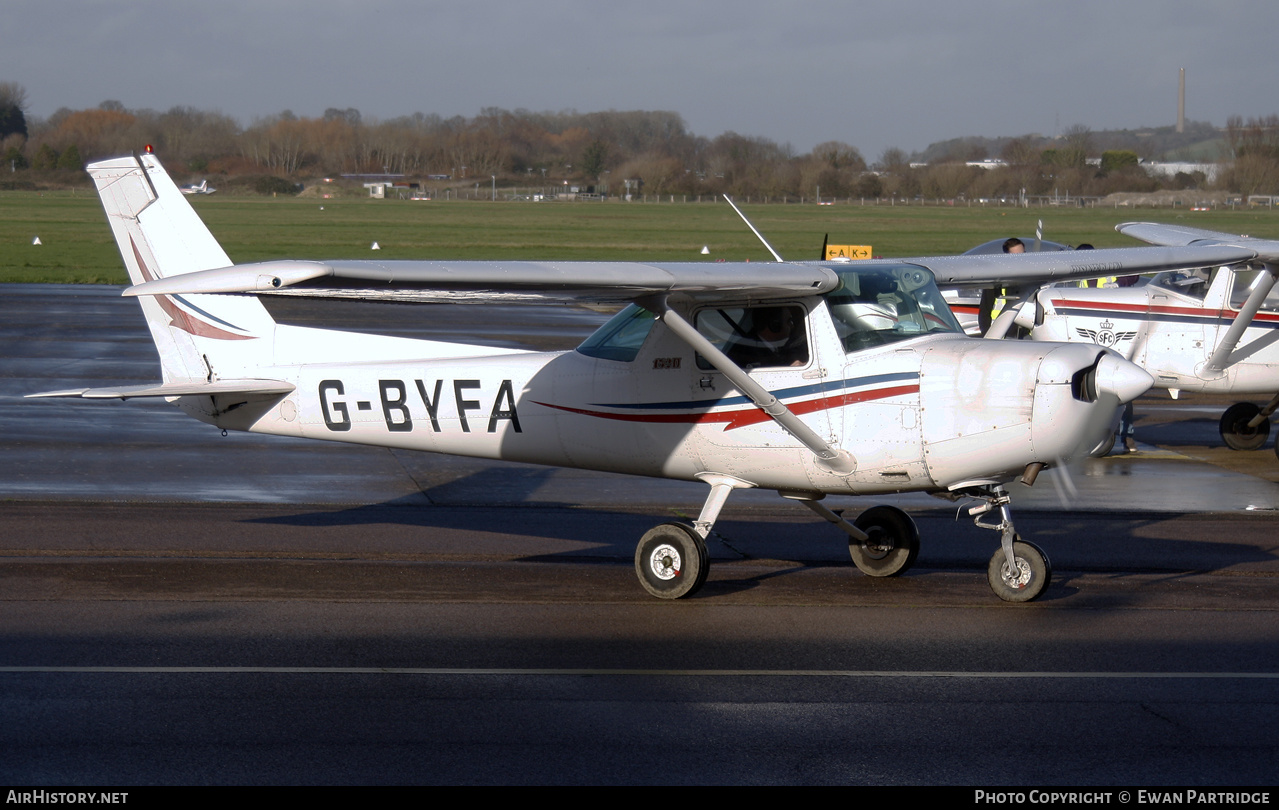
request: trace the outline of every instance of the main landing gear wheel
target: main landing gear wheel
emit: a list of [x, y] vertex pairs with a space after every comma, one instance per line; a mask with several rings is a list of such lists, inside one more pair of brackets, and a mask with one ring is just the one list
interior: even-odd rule
[[1269, 419], [1265, 419], [1256, 428], [1250, 428], [1248, 424], [1262, 409], [1251, 403], [1236, 403], [1226, 410], [1220, 420], [1220, 434], [1227, 446], [1235, 450], [1255, 450], [1263, 446], [1268, 438], [1270, 427]]
[[1088, 455], [1093, 458], [1101, 458], [1110, 454], [1114, 447], [1116, 440], [1116, 434], [1112, 432], [1103, 438], [1099, 443]]
[[704, 584], [709, 568], [709, 556], [703, 539], [692, 527], [678, 523], [666, 523], [655, 527], [644, 534], [636, 547], [635, 566], [640, 583], [649, 594], [662, 599], [677, 599], [692, 595]]
[[849, 538], [849, 553], [855, 565], [866, 575], [878, 577], [890, 577], [904, 573], [912, 566], [918, 556], [919, 546], [919, 532], [913, 520], [902, 510], [889, 506], [877, 506], [863, 512], [853, 524], [869, 536], [864, 542]]
[[1008, 565], [1007, 556], [1002, 547], [993, 554], [988, 567], [988, 578], [990, 586], [997, 596], [1006, 602], [1026, 602], [1034, 600], [1044, 592], [1050, 583], [1052, 573], [1051, 564], [1045, 553], [1032, 543], [1014, 539], [1013, 552], [1016, 563], [1015, 570]]

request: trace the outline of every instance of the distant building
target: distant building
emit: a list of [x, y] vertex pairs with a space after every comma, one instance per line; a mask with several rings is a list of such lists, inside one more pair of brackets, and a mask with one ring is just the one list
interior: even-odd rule
[[1220, 170], [1220, 164], [1216, 163], [1181, 162], [1144, 162], [1140, 164], [1149, 174], [1169, 177], [1173, 177], [1179, 173], [1190, 175], [1196, 172], [1203, 172], [1208, 183], [1215, 182]]

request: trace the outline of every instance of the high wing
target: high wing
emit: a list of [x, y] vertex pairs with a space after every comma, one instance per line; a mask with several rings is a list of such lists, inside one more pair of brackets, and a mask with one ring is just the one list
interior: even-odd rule
[[[1244, 304], [1206, 364], [1206, 370], [1221, 372], [1233, 362], [1232, 355], [1247, 328], [1273, 289], [1279, 274], [1279, 240], [1268, 240], [1201, 229], [1155, 223], [1132, 222], [1115, 226], [1118, 232], [1149, 243], [1181, 249], [1206, 248], [1240, 249], [1252, 252], [1248, 260], [1255, 259], [1261, 262], [1267, 272], [1259, 274]], [[1234, 264], [1243, 259], [1219, 264]]]
[[[215, 293], [266, 293], [416, 302], [578, 301], [596, 303], [623, 303], [654, 295], [683, 295], [696, 300], [733, 296], [761, 300], [826, 293], [839, 285], [834, 263], [695, 263], [361, 260], [331, 260], [323, 261], [276, 261], [228, 266], [149, 281], [126, 289], [127, 296]], [[896, 266], [909, 262], [929, 268], [941, 286], [972, 287], [1035, 285], [1108, 275], [1131, 275], [1242, 262], [1258, 256], [1253, 249], [1229, 245], [1196, 245], [1030, 254], [929, 257], [884, 262]]]
[[837, 288], [839, 275], [824, 266], [790, 263], [663, 263], [615, 262], [447, 261], [393, 261], [331, 260], [327, 261], [275, 261], [231, 266], [167, 277], [136, 285], [124, 291], [126, 296], [214, 293], [272, 293], [396, 301], [465, 303], [573, 301], [587, 303], [624, 303], [651, 296], [683, 295], [693, 299], [715, 299], [730, 296], [761, 300], [819, 294]]

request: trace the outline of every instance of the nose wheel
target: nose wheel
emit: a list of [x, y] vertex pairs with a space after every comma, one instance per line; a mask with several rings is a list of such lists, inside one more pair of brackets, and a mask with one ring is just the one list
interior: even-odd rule
[[1000, 599], [1009, 602], [1025, 602], [1033, 600], [1043, 593], [1051, 581], [1051, 564], [1046, 554], [1037, 545], [1017, 539], [1012, 544], [1012, 564], [1009, 563], [1008, 555], [1002, 548], [993, 554], [988, 567], [988, 580], [991, 588]]
[[[1013, 525], [1007, 492], [999, 485], [974, 493], [986, 502], [969, 510], [977, 527], [1000, 532], [1000, 548], [993, 555], [988, 566], [988, 581], [995, 594], [1006, 602], [1029, 602], [1039, 597], [1051, 584], [1052, 568], [1047, 555], [1037, 546], [1020, 538]], [[982, 517], [997, 508], [1000, 519], [999, 523], [984, 523]]]

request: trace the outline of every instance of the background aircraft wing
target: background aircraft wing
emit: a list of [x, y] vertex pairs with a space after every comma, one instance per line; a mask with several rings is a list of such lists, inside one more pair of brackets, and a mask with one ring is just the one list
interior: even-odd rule
[[1279, 240], [1257, 239], [1245, 236], [1188, 227], [1156, 223], [1132, 222], [1116, 226], [1116, 231], [1151, 244], [1171, 246], [1233, 246], [1254, 251], [1257, 258], [1267, 262], [1279, 262]]
[[173, 276], [136, 285], [124, 291], [127, 296], [202, 293], [269, 293], [414, 302], [579, 302], [620, 303], [660, 294], [681, 295], [696, 299], [715, 299], [730, 295], [741, 295], [760, 300], [826, 293], [840, 283], [835, 271], [816, 265], [781, 263], [679, 263], [479, 261], [381, 261], [337, 260], [316, 262], [280, 261], [238, 265]]

